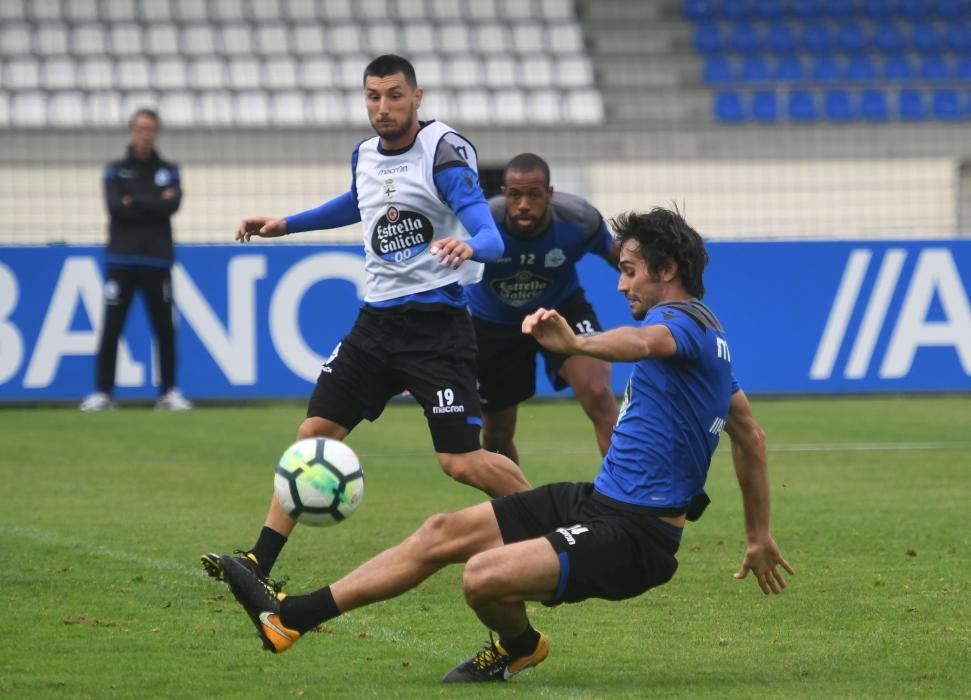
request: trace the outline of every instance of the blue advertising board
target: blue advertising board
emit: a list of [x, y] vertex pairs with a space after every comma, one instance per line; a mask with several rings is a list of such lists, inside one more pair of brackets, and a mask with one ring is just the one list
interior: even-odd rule
[[[971, 391], [971, 241], [710, 242], [705, 299], [726, 326], [737, 379], [750, 394], [800, 394]], [[178, 382], [187, 396], [196, 399], [307, 397], [322, 364], [353, 323], [365, 289], [361, 246], [251, 244], [230, 246], [180, 245], [173, 277], [177, 312]], [[76, 400], [91, 391], [102, 313], [102, 247], [55, 246], [51, 247], [0, 247], [0, 401]], [[157, 392], [156, 359], [144, 309], [138, 301], [129, 319], [118, 354], [117, 393], [120, 398], [153, 398]], [[617, 274], [600, 259], [590, 256], [580, 264], [580, 277], [605, 328], [631, 323], [626, 304], [616, 290]], [[614, 389], [622, 393], [628, 370], [620, 364], [614, 368]], [[553, 393], [540, 371], [538, 394]]]

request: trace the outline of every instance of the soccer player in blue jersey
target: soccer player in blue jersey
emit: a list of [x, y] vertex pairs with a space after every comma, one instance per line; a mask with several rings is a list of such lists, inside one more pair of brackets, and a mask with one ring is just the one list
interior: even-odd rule
[[483, 447], [519, 461], [514, 439], [519, 404], [534, 395], [537, 354], [543, 355], [547, 377], [557, 391], [569, 386], [593, 423], [600, 452], [605, 455], [618, 414], [616, 399], [611, 388], [611, 364], [597, 358], [565, 355], [546, 350], [531, 337], [521, 332], [522, 319], [539, 308], [557, 309], [579, 336], [598, 333], [603, 329], [579, 282], [575, 264], [589, 252], [604, 258], [613, 268], [617, 265], [617, 249], [599, 211], [581, 197], [553, 191], [548, 163], [534, 153], [521, 153], [510, 160], [504, 170], [502, 194], [488, 201], [506, 249], [500, 259], [486, 263], [482, 281], [465, 289], [478, 344], [478, 383], [483, 412]]
[[468, 605], [498, 638], [446, 674], [445, 682], [501, 681], [546, 659], [549, 640], [529, 624], [524, 601], [539, 601], [548, 606], [590, 599], [624, 600], [670, 581], [678, 566], [676, 558], [686, 521], [698, 519], [710, 501], [703, 491], [711, 458], [723, 431], [728, 433], [743, 503], [747, 544], [735, 579], [744, 579], [751, 570], [764, 593], [779, 593], [786, 585], [781, 569], [794, 574], [769, 532], [770, 502], [765, 437], [733, 376], [729, 340], [714, 313], [699, 300], [704, 296], [703, 272], [708, 258], [701, 237], [675, 212], [656, 208], [649, 213], [621, 215], [613, 224], [621, 246], [619, 288], [639, 325], [618, 328], [596, 335], [578, 337], [558, 311], [539, 309], [522, 321], [522, 330], [555, 352], [635, 363], [608, 452], [593, 483], [554, 483], [447, 514], [432, 515], [410, 538], [380, 554], [331, 585], [310, 594], [281, 598], [232, 558], [224, 557], [228, 583], [254, 622], [267, 650], [284, 652], [309, 629], [344, 612], [402, 594], [448, 564], [466, 562], [462, 584]]
[[[407, 389], [423, 407], [440, 467], [453, 478], [496, 497], [530, 488], [518, 466], [506, 456], [481, 449], [479, 436], [482, 422], [475, 372], [475, 339], [462, 288], [479, 280], [483, 263], [498, 258], [504, 248], [478, 181], [475, 147], [443, 122], [417, 120], [422, 95], [411, 63], [396, 54], [374, 58], [364, 71], [363, 88], [369, 118], [376, 135], [357, 144], [351, 159], [352, 180], [349, 191], [312, 210], [281, 218], [258, 216], [242, 220], [236, 239], [247, 242], [252, 236], [270, 237], [362, 223], [365, 251], [366, 295], [356, 323], [324, 364], [308, 404], [307, 416], [298, 429], [298, 438], [325, 437], [343, 440], [361, 420], [377, 420], [389, 399]], [[273, 495], [264, 526], [253, 548], [240, 554], [238, 562], [266, 578], [296, 524]], [[224, 574], [218, 553], [203, 554], [202, 563], [208, 574], [220, 580]]]

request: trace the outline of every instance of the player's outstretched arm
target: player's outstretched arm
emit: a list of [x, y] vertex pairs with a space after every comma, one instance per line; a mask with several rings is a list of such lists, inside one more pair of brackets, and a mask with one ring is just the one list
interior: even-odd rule
[[585, 336], [576, 336], [565, 319], [557, 311], [540, 308], [524, 318], [521, 329], [524, 334], [531, 335], [546, 349], [562, 354], [573, 355], [585, 355], [612, 362], [633, 362], [650, 357], [666, 357], [674, 355], [677, 349], [673, 336], [666, 326], [659, 324], [642, 327], [621, 327], [597, 334]]
[[257, 236], [266, 238], [282, 236], [287, 233], [287, 223], [285, 219], [265, 216], [256, 216], [243, 219], [238, 228], [235, 237], [237, 241], [248, 242], [252, 236]]
[[739, 580], [744, 579], [751, 570], [764, 593], [779, 593], [787, 586], [779, 567], [791, 574], [795, 573], [780, 551], [769, 531], [770, 509], [770, 493], [764, 432], [754, 417], [746, 395], [741, 389], [732, 395], [726, 429], [731, 441], [732, 456], [738, 481], [742, 493], [747, 544], [740, 567], [733, 577]]

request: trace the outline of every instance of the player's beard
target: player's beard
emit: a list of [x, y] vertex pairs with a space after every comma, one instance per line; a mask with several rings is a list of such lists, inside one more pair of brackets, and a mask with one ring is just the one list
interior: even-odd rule
[[395, 126], [389, 123], [380, 125], [372, 121], [372, 127], [377, 134], [383, 139], [388, 142], [394, 142], [406, 135], [413, 125], [415, 120], [414, 114], [408, 120], [399, 126]]

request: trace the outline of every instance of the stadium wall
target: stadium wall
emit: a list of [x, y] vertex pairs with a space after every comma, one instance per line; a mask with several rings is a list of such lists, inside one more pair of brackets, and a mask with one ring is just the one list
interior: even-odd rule
[[[858, 240], [837, 242], [711, 242], [706, 298], [727, 327], [737, 379], [752, 394], [802, 394], [971, 391], [971, 240], [878, 241]], [[364, 289], [363, 260], [360, 246], [252, 244], [248, 246], [182, 245], [173, 274], [178, 314], [179, 382], [189, 398], [207, 400], [307, 397], [322, 363], [353, 323]], [[0, 247], [0, 402], [76, 400], [91, 390], [102, 310], [101, 246]], [[147, 399], [155, 396], [155, 357], [143, 307], [137, 302], [125, 333], [118, 360], [119, 397]], [[616, 293], [616, 273], [597, 258], [581, 263], [581, 278], [606, 328], [629, 323], [628, 309]], [[614, 371], [614, 391], [622, 393], [629, 369], [618, 365]], [[550, 395], [552, 390], [539, 372], [539, 395]]]

